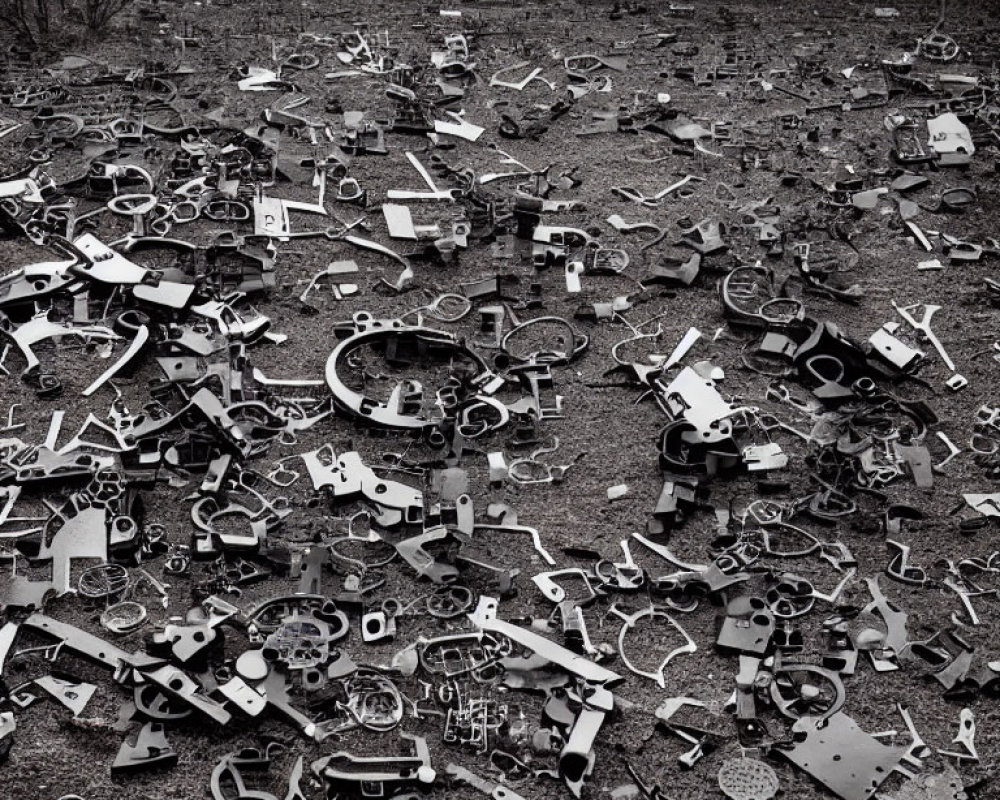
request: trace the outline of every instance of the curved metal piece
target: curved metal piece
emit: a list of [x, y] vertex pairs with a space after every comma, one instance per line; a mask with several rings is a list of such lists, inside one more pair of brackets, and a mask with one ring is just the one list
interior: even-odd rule
[[449, 529], [443, 525], [428, 529], [423, 533], [400, 542], [395, 545], [397, 551], [404, 560], [412, 566], [420, 577], [425, 577], [438, 584], [447, 584], [455, 582], [459, 577], [459, 570], [452, 565], [437, 561], [423, 548], [426, 543], [446, 540], [450, 535]]
[[[466, 439], [475, 439], [503, 428], [509, 420], [510, 412], [507, 406], [494, 398], [483, 395], [476, 396], [460, 403], [455, 410], [456, 426], [457, 431]], [[493, 412], [497, 419], [491, 422], [483, 418], [483, 411]]]
[[[633, 329], [633, 335], [617, 342], [611, 348], [611, 356], [616, 363], [621, 366], [632, 366], [634, 362], [622, 360], [618, 355], [618, 349], [623, 346], [644, 339], [654, 339], [660, 336], [663, 331], [662, 325], [657, 325], [656, 331], [646, 334], [639, 332], [638, 329]], [[662, 366], [649, 366], [643, 365], [642, 368], [651, 371], [662, 371]]]
[[[652, 605], [633, 614], [629, 615], [619, 610], [616, 604], [611, 607], [610, 611], [623, 620], [623, 624], [618, 636], [618, 648], [621, 659], [632, 672], [642, 677], [648, 678], [656, 682], [661, 688], [665, 688], [665, 680], [664, 671], [672, 659], [680, 654], [696, 652], [697, 648], [696, 643], [679, 624], [668, 614], [657, 609]], [[686, 643], [668, 652], [655, 672], [642, 670], [636, 667], [628, 655], [625, 648], [625, 641], [628, 633], [636, 624], [639, 620], [647, 617], [652, 619], [657, 618], [665, 619], [685, 638]]]
[[567, 577], [577, 577], [581, 579], [586, 587], [589, 595], [583, 602], [588, 602], [598, 596], [598, 593], [591, 584], [592, 575], [580, 568], [573, 567], [536, 574], [531, 580], [545, 597], [551, 602], [560, 603], [566, 599], [566, 590], [556, 582], [556, 578]]
[[[732, 323], [758, 328], [795, 323], [802, 320], [805, 314], [805, 309], [802, 303], [794, 299], [777, 297], [774, 285], [774, 273], [768, 269], [756, 266], [742, 266], [734, 269], [725, 276], [719, 285], [724, 314]], [[787, 305], [787, 310], [780, 314], [774, 306]]]
[[210, 779], [210, 790], [214, 800], [234, 800], [233, 791], [235, 791], [235, 800], [277, 800], [276, 796], [266, 791], [249, 789], [239, 767], [244, 766], [251, 770], [265, 768], [270, 764], [269, 759], [258, 751], [249, 748], [238, 753], [232, 753], [223, 757], [213, 769]]
[[397, 320], [376, 320], [364, 315], [355, 315], [356, 333], [340, 342], [331, 353], [326, 364], [325, 377], [338, 405], [356, 417], [378, 426], [411, 430], [431, 427], [435, 425], [434, 421], [423, 416], [402, 414], [385, 404], [379, 403], [348, 387], [341, 378], [340, 373], [348, 356], [360, 347], [402, 337], [410, 336], [425, 344], [442, 348], [449, 348], [472, 361], [478, 368], [476, 379], [492, 374], [485, 361], [478, 355], [463, 345], [456, 337], [449, 333], [419, 326], [408, 326]]
[[[523, 363], [542, 363], [550, 365], [562, 365], [568, 363], [580, 355], [589, 345], [589, 337], [583, 334], [578, 334], [568, 321], [561, 317], [555, 316], [542, 316], [527, 321], [513, 328], [505, 334], [501, 341], [501, 349], [514, 360]], [[570, 332], [566, 340], [569, 345], [568, 349], [562, 350], [540, 350], [524, 355], [518, 355], [511, 352], [510, 347], [511, 340], [532, 326], [547, 323], [561, 324]]]
[[677, 558], [668, 547], [654, 542], [643, 535], [638, 533], [632, 533], [632, 537], [644, 545], [653, 552], [659, 555], [670, 563], [679, 568], [690, 572], [705, 573], [709, 568], [709, 566], [700, 564], [694, 564], [682, 561]]

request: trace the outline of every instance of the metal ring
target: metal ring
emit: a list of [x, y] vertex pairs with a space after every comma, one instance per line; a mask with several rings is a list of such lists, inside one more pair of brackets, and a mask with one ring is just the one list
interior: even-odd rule
[[128, 216], [145, 216], [154, 210], [159, 201], [156, 195], [144, 193], [118, 195], [107, 201], [107, 209], [113, 213]]

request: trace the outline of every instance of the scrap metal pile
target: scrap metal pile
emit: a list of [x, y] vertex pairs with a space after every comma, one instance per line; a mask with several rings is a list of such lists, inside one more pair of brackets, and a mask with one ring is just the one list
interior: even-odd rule
[[[21, 776], [33, 718], [55, 701], [71, 729], [113, 738], [118, 751], [103, 766], [120, 790], [188, 764], [216, 800], [440, 796], [670, 798], [687, 777], [728, 798], [835, 796], [844, 800], [988, 797], [996, 790], [976, 727], [1000, 695], [997, 637], [1000, 408], [990, 394], [999, 357], [991, 330], [1000, 283], [984, 272], [1000, 245], [981, 231], [1000, 167], [1000, 79], [939, 21], [903, 46], [860, 60], [815, 35], [751, 36], [739, 12], [669, 6], [656, 13], [621, 5], [591, 8], [594, 38], [543, 51], [489, 38], [502, 28], [486, 11], [444, 11], [398, 31], [365, 27], [245, 39], [242, 60], [211, 66], [209, 35], [179, 34], [180, 60], [118, 69], [100, 56], [67, 56], [41, 70], [12, 53], [0, 96], [10, 172], [0, 180], [5, 273], [0, 278], [0, 561], [0, 770]], [[873, 26], [900, 13], [882, 7], [867, 13]], [[581, 165], [579, 146], [603, 154]]]

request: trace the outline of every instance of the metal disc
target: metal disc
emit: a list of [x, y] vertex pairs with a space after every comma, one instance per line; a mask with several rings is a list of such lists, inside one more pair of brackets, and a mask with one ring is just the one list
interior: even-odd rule
[[770, 766], [759, 760], [747, 758], [727, 759], [720, 769], [718, 775], [718, 782], [721, 790], [732, 800], [769, 800], [774, 797], [779, 787], [779, 782], [775, 772]]

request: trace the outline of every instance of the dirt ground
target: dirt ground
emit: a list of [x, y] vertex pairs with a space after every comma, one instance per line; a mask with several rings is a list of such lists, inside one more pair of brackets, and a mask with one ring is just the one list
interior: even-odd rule
[[[991, 437], [976, 421], [980, 407], [995, 405], [1000, 308], [986, 286], [1000, 251], [969, 262], [950, 260], [938, 236], [928, 254], [909, 236], [898, 212], [899, 192], [886, 192], [867, 210], [834, 206], [833, 183], [854, 175], [865, 190], [889, 186], [897, 169], [887, 115], [929, 116], [926, 105], [957, 92], [940, 84], [941, 72], [979, 79], [984, 107], [975, 116], [976, 151], [966, 168], [914, 166], [930, 183], [916, 193], [919, 228], [990, 247], [1000, 206], [1000, 89], [996, 64], [1000, 22], [993, 3], [946, 2], [895, 2], [897, 16], [877, 17], [875, 3], [761, 3], [638, 4], [469, 2], [439, 7], [421, 3], [163, 4], [163, 23], [123, 14], [105, 35], [7, 64], [4, 86], [43, 82], [41, 68], [72, 52], [97, 63], [61, 80], [157, 62], [191, 67], [161, 124], [221, 119], [230, 131], [257, 125], [282, 92], [241, 92], [236, 71], [242, 66], [270, 68], [293, 52], [317, 54], [319, 67], [283, 73], [308, 100], [298, 111], [340, 136], [346, 111], [385, 121], [392, 111], [384, 74], [324, 75], [354, 68], [303, 34], [337, 37], [360, 24], [396, 60], [435, 73], [428, 60], [450, 34], [465, 33], [474, 67], [453, 110], [486, 130], [477, 141], [389, 132], [384, 155], [354, 156], [348, 172], [367, 193], [367, 208], [326, 200], [329, 213], [345, 223], [365, 214], [361, 235], [404, 253], [417, 244], [390, 239], [380, 208], [389, 189], [426, 190], [404, 153], [482, 174], [508, 171], [504, 153], [557, 184], [547, 199], [578, 202], [571, 210], [544, 213], [543, 223], [584, 229], [631, 258], [621, 275], [584, 275], [580, 293], [568, 292], [563, 266], [533, 267], [530, 241], [476, 236], [450, 257], [415, 253], [412, 279], [399, 292], [400, 263], [342, 241], [307, 238], [276, 242], [275, 289], [246, 298], [287, 340], [248, 347], [250, 363], [271, 378], [322, 379], [337, 325], [362, 310], [384, 319], [402, 317], [471, 282], [502, 275], [505, 299], [521, 321], [540, 316], [563, 317], [590, 342], [580, 357], [551, 369], [564, 414], [537, 424], [539, 443], [559, 442], [540, 462], [571, 466], [559, 482], [491, 484], [485, 454], [502, 450], [509, 461], [529, 455], [509, 427], [473, 441], [455, 465], [465, 470], [478, 520], [494, 502], [515, 508], [520, 523], [536, 528], [557, 566], [547, 567], [527, 539], [477, 534], [462, 553], [519, 570], [515, 594], [501, 600], [500, 617], [523, 623], [557, 616], [530, 578], [547, 569], [595, 565], [579, 549], [619, 562], [622, 541], [649, 528], [663, 483], [657, 435], [668, 419], [643, 387], [622, 381], [611, 352], [631, 363], [670, 353], [691, 326], [703, 334], [682, 363], [710, 362], [725, 373], [717, 388], [729, 402], [773, 413], [790, 426], [810, 431], [810, 417], [766, 395], [773, 378], [746, 367], [761, 334], [731, 325], [723, 316], [718, 283], [731, 269], [760, 261], [803, 302], [809, 318], [833, 323], [858, 342], [899, 317], [892, 304], [936, 304], [932, 328], [969, 386], [954, 393], [944, 385], [951, 374], [934, 347], [903, 325], [897, 334], [928, 354], [918, 378], [891, 384], [898, 396], [925, 401], [937, 417], [923, 439], [936, 463], [947, 455], [938, 430], [962, 449], [923, 489], [906, 473], [874, 492], [854, 491], [855, 512], [827, 525], [800, 513], [792, 521], [825, 542], [843, 542], [857, 561], [856, 573], [837, 599], [790, 621], [805, 643], [794, 661], [817, 663], [828, 648], [823, 623], [838, 613], [850, 617], [852, 633], [882, 624], [865, 613], [872, 577], [905, 615], [909, 643], [954, 630], [973, 649], [969, 675], [1000, 674], [1000, 581], [994, 568], [976, 574], [975, 625], [957, 593], [945, 585], [951, 565], [1000, 551], [996, 525], [963, 531], [959, 522], [978, 518], [962, 494], [1000, 491], [996, 459], [971, 451]], [[386, 734], [355, 730], [316, 744], [277, 714], [236, 718], [224, 727], [193, 716], [167, 730], [178, 763], [171, 769], [113, 778], [109, 769], [126, 732], [112, 726], [131, 694], [105, 668], [65, 653], [52, 664], [36, 651], [10, 660], [2, 678], [11, 693], [48, 672], [98, 686], [80, 720], [46, 695], [24, 708], [5, 702], [17, 718], [13, 746], [0, 771], [0, 797], [185, 800], [207, 796], [212, 769], [228, 752], [275, 743], [270, 771], [253, 775], [259, 789], [284, 798], [291, 766], [342, 750], [371, 757], [403, 753], [399, 731], [426, 737], [438, 777], [430, 797], [475, 798], [482, 792], [444, 778], [449, 761], [498, 780], [486, 753], [442, 741], [442, 716], [409, 717]], [[719, 767], [742, 753], [730, 702], [741, 660], [714, 647], [726, 608], [717, 595], [674, 617], [698, 648], [669, 661], [663, 689], [615, 657], [604, 663], [624, 677], [598, 739], [584, 797], [641, 797], [627, 766], [669, 798], [720, 798]], [[925, 661], [903, 658], [895, 671], [877, 672], [864, 653], [846, 678], [843, 711], [884, 743], [909, 744], [900, 702], [929, 748], [921, 773], [955, 768], [971, 798], [1000, 798], [996, 689], [987, 686], [950, 700]], [[54, 411], [63, 410], [62, 442], [92, 413], [103, 419], [115, 397], [108, 386], [86, 399], [79, 392], [108, 366], [95, 349], [68, 340], [39, 348], [44, 366], [64, 384], [60, 397], [40, 400], [19, 378], [20, 354], [10, 352], [0, 381], [1, 413], [15, 403], [23, 442], [43, 442]], [[372, 431], [341, 413], [272, 446], [252, 463], [260, 471], [329, 442], [338, 453], [356, 448], [370, 465], [400, 452], [413, 465], [437, 465], [442, 454], [417, 437]], [[170, 587], [165, 607], [151, 599], [145, 628], [117, 638], [100, 627], [100, 607], [73, 593], [48, 601], [44, 611], [135, 652], [158, 627], [184, 617], [210, 565], [195, 560], [188, 575], [166, 575], [162, 554], [140, 565]], [[738, 514], [764, 493], [759, 472], [712, 477], [703, 506], [661, 540], [683, 561], [709, 563], [721, 513]], [[283, 490], [292, 512], [273, 535], [294, 553], [344, 530], [357, 505], [334, 507], [316, 494], [298, 460], [301, 478]], [[146, 526], [162, 525], [171, 547], [191, 543], [191, 499], [203, 476], [179, 469], [142, 491]], [[790, 461], [765, 477], [781, 485], [765, 498], [788, 504], [816, 492], [816, 446], [786, 431], [751, 431], [754, 443], [778, 442]], [[706, 256], [690, 286], [644, 282], [667, 254], [693, 252], [675, 244], [685, 230], [705, 219], [722, 222], [726, 251]], [[355, 630], [339, 645], [359, 664], [382, 666], [416, 640], [472, 630], [468, 621], [401, 615], [394, 641], [367, 646]], [[834, 253], [838, 281], [864, 290], [854, 303], [803, 290], [791, 243], [807, 240]], [[892, 503], [917, 507], [924, 517], [905, 526], [910, 563], [927, 571], [921, 586], [890, 579], [883, 516]], [[602, 595], [583, 609], [591, 641], [617, 650], [621, 623], [611, 608], [637, 612], [653, 602], [646, 591]], [[959, 45], [958, 56], [945, 63], [914, 55], [909, 76], [928, 82], [929, 91], [886, 83], [882, 60], [899, 60], [937, 25]], [[567, 94], [566, 56], [621, 58], [624, 70], [601, 68], [609, 91], [589, 91], [553, 120], [550, 107]], [[682, 711], [685, 722], [712, 735], [710, 751], [688, 768], [677, 760], [693, 746], [657, 724], [656, 708], [672, 697], [695, 698], [706, 706]], [[794, 573], [828, 594], [844, 575], [816, 553], [795, 560], [761, 557], [748, 587], [762, 594], [768, 570]], [[648, 671], [682, 641], [669, 626], [640, 625], [625, 642], [633, 663]], [[297, 299], [316, 272], [340, 258], [358, 262], [358, 294], [338, 300], [328, 288]], [[786, 799], [835, 796], [772, 750], [747, 750], [772, 765]], [[533, 730], [541, 726], [544, 695], [486, 684], [478, 688]], [[0, 162], [10, 176], [28, 162], [32, 113], [3, 105], [0, 118], [29, 124], [0, 140]], [[418, 602], [429, 590], [400, 559], [385, 567], [376, 597]], [[297, 591], [298, 578], [273, 574], [225, 598], [247, 612], [265, 599]], [[136, 372], [114, 383], [133, 412], [146, 403], [161, 369], [148, 355]], [[509, 786], [528, 800], [571, 796], [558, 777], [509, 772]], [[0, 240], [4, 271], [58, 257], [22, 235]], [[579, 311], [626, 295], [633, 306], [621, 316], [656, 336], [620, 345], [634, 335], [620, 319], [593, 322]], [[645, 207], [610, 191], [624, 185], [650, 196], [689, 174], [691, 191]], [[199, 221], [173, 229], [184, 240], [205, 246], [225, 227], [249, 235], [252, 227]], [[965, 708], [974, 714], [977, 760], [949, 756]], [[478, 308], [455, 323], [426, 322], [474, 344], [486, 338]], [[662, 130], [684, 116], [718, 133], [695, 148]], [[495, 744], [541, 770], [555, 770], [558, 756], [497, 737]], [[34, 517], [70, 489], [58, 486], [23, 494], [15, 513]], [[55, 146], [45, 169], [70, 177], [86, 162], [78, 147]], [[490, 85], [491, 74], [523, 61], [513, 81], [539, 66], [543, 78], [520, 91]], [[884, 800], [939, 796], [896, 774], [878, 790]], [[769, 256], [753, 216], [771, 209], [785, 252]], [[504, 179], [480, 187], [501, 216], [512, 208], [516, 182]], [[606, 220], [612, 214], [663, 228], [663, 240], [643, 250], [650, 232], [617, 232]], [[403, 373], [373, 357], [370, 389], [385, 396]], [[316, 189], [302, 180], [275, 184], [269, 195], [315, 203]], [[410, 203], [416, 222], [451, 224], [447, 203]], [[961, 211], [934, 210], [943, 190], [973, 188], [975, 201]], [[652, 577], [676, 568], [632, 540], [631, 554]], [[791, 720], [759, 704], [771, 741], [790, 737]], [[475, 594], [496, 595], [495, 578], [472, 567], [462, 577]], [[232, 627], [215, 667], [249, 647], [244, 630]], [[123, 236], [132, 223], [104, 214], [96, 231], [104, 242]], [[160, 167], [178, 144], [159, 137], [139, 158]], [[4, 561], [39, 580], [48, 573], [5, 546]], [[311, 155], [308, 137], [285, 130], [280, 142], [288, 153]], [[499, 135], [505, 115], [532, 129], [521, 139]], [[618, 131], [580, 134], [606, 113], [619, 120]], [[808, 398], [811, 388], [795, 375], [783, 378], [795, 397]], [[326, 570], [322, 589], [331, 596], [342, 590], [342, 576]], [[330, 223], [293, 213], [293, 231]], [[403, 693], [420, 696], [419, 676], [398, 678]], [[164, 269], [170, 258], [139, 255], [136, 263]], [[430, 385], [442, 375], [418, 369], [404, 373]], [[46, 642], [24, 630], [15, 651]], [[301, 787], [311, 800], [325, 795], [306, 779]], [[625, 484], [625, 496], [611, 502], [607, 489]], [[936, 257], [943, 269], [917, 268]]]

